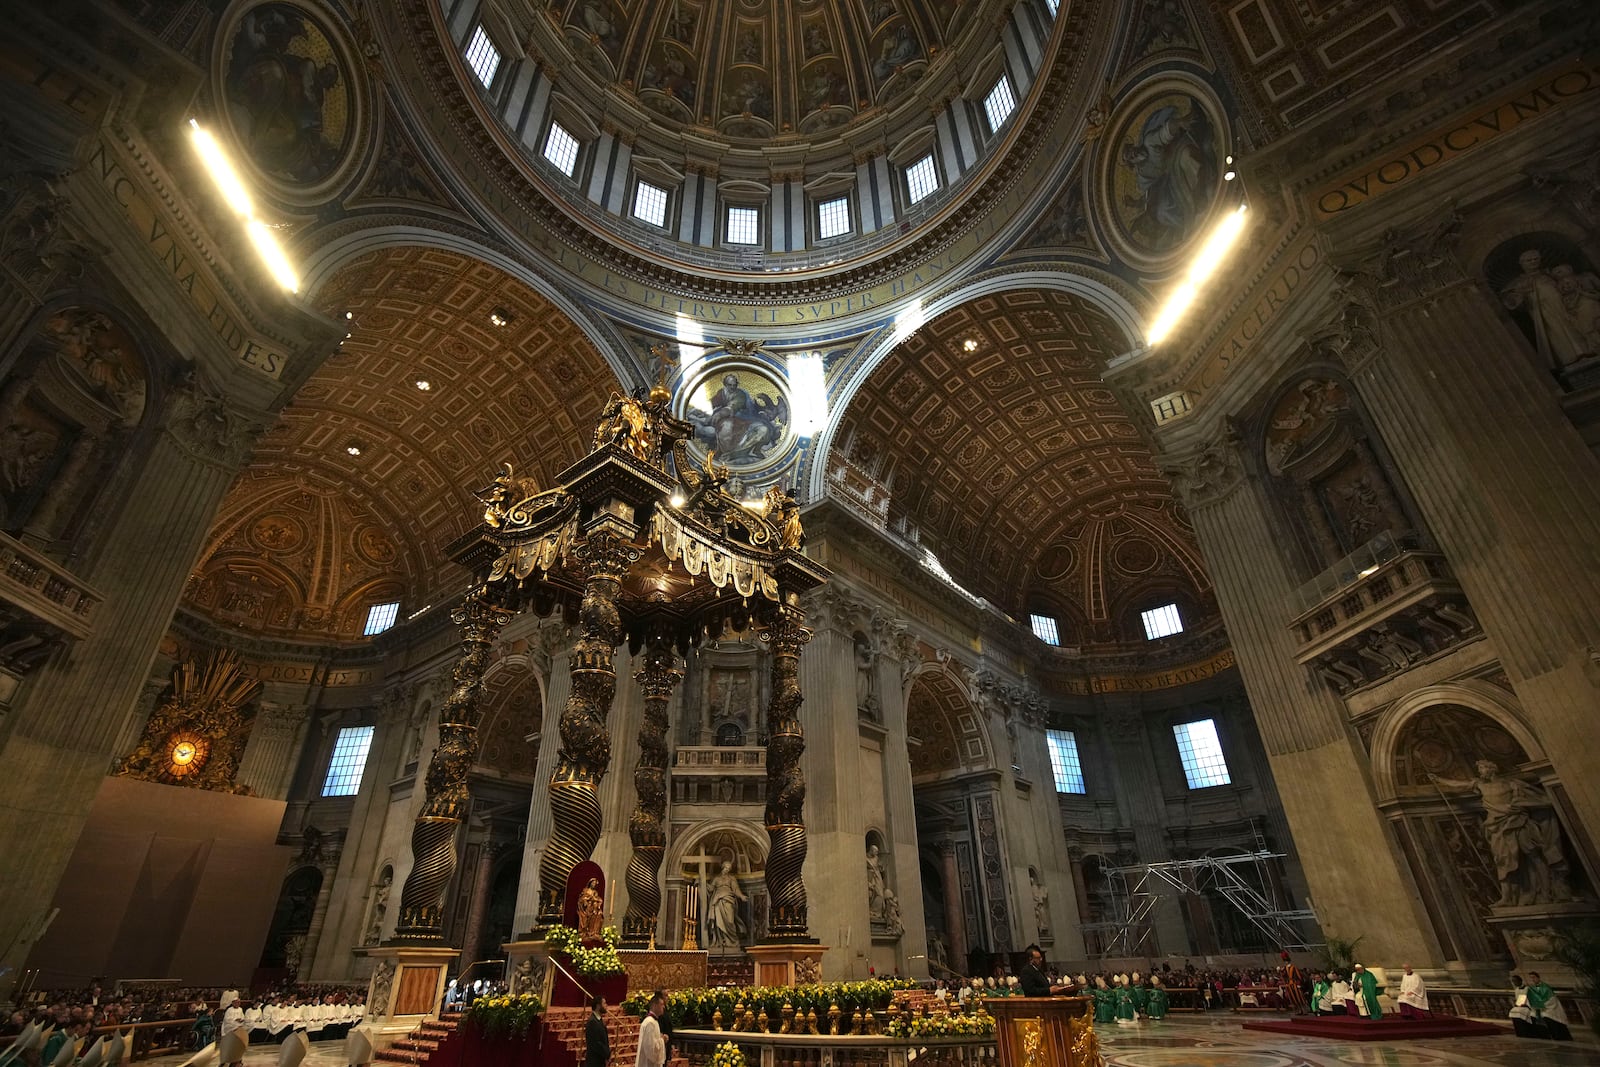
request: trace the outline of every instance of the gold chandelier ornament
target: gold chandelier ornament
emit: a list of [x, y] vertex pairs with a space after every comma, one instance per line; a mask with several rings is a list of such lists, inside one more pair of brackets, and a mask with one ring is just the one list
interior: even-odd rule
[[805, 534], [794, 492], [773, 486], [760, 501], [740, 501], [727, 492], [730, 472], [710, 455], [696, 464], [688, 448], [693, 427], [670, 412], [671, 393], [660, 382], [647, 392], [613, 393], [597, 421], [588, 455], [562, 472], [549, 489], [517, 476], [509, 463], [476, 495], [483, 506], [481, 525], [449, 550], [476, 577], [465, 608], [494, 620], [464, 623], [463, 655], [457, 666], [458, 694], [442, 713], [441, 741], [427, 772], [427, 794], [412, 837], [416, 863], [403, 891], [399, 940], [439, 940], [443, 896], [455, 864], [456, 836], [476, 741], [476, 691], [494, 634], [517, 611], [561, 612], [579, 631], [570, 662], [571, 692], [559, 720], [560, 751], [549, 789], [553, 828], [540, 862], [538, 926], [560, 923], [567, 877], [592, 855], [603, 828], [597, 788], [612, 764], [608, 718], [617, 683], [612, 657], [624, 641], [644, 662], [634, 677], [646, 697], [635, 780], [639, 800], [628, 824], [634, 851], [626, 873], [630, 902], [624, 921], [624, 943], [642, 948], [653, 940], [660, 904], [658, 877], [665, 844], [667, 703], [682, 674], [676, 659], [727, 628], [754, 628], [773, 646], [773, 740], [769, 747], [769, 894], [777, 905], [772, 940], [807, 940], [805, 895], [799, 872], [805, 854], [797, 657], [806, 637], [799, 595], [828, 581], [828, 572], [801, 554]]

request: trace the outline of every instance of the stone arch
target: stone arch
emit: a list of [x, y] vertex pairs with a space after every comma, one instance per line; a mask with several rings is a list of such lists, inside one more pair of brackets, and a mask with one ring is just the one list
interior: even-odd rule
[[[675, 874], [685, 863], [685, 857], [700, 853], [703, 845], [731, 836], [735, 840], [742, 838], [748, 850], [742, 853], [745, 857], [759, 855], [762, 866], [748, 871], [739, 870], [736, 863], [736, 873], [744, 874], [763, 869], [768, 843], [765, 839], [763, 828], [748, 822], [729, 819], [715, 819], [700, 823], [674, 840], [669, 848], [664, 870]], [[736, 858], [741, 854], [735, 849]]]
[[1439, 705], [1454, 705], [1482, 715], [1505, 731], [1521, 749], [1527, 761], [1544, 761], [1546, 755], [1514, 696], [1489, 682], [1475, 679], [1435, 684], [1418, 689], [1384, 711], [1375, 726], [1370, 745], [1370, 757], [1377, 799], [1380, 804], [1395, 800], [1401, 795], [1401, 783], [1397, 771], [1404, 728], [1422, 712]]
[[[1130, 299], [1108, 282], [1084, 273], [1031, 269], [988, 276], [968, 282], [930, 301], [914, 319], [916, 325], [977, 298], [1021, 289], [1044, 289], [1075, 294], [1091, 301], [1120, 329], [1134, 351], [1141, 347], [1144, 317]], [[830, 399], [830, 416], [808, 460], [810, 470], [805, 482], [808, 500], [819, 500], [826, 494], [829, 461], [841, 417], [873, 373], [915, 329], [907, 320], [902, 327], [885, 327], [869, 345], [866, 357], [853, 370]]]
[[483, 714], [479, 731], [479, 749], [476, 767], [509, 776], [532, 778], [539, 749], [525, 739], [542, 732], [545, 716], [546, 681], [527, 653], [509, 653], [490, 666], [483, 679]]
[[392, 225], [343, 233], [306, 252], [302, 268], [302, 287], [309, 301], [315, 302], [320, 288], [337, 275], [342, 267], [370, 252], [403, 245], [440, 249], [476, 259], [501, 269], [536, 292], [576, 324], [604, 358], [619, 382], [627, 386], [645, 384], [641, 370], [617, 351], [614, 337], [600, 325], [577, 303], [539, 273], [513, 257], [460, 234], [416, 225]]
[[921, 743], [910, 751], [913, 776], [933, 775], [952, 771], [986, 769], [993, 766], [994, 747], [982, 715], [966, 686], [943, 664], [929, 664], [914, 673], [907, 687], [907, 728]]

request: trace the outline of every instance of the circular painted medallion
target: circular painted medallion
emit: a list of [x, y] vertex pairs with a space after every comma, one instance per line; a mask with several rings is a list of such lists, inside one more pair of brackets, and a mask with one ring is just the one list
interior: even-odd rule
[[356, 102], [349, 61], [323, 22], [306, 10], [288, 3], [266, 3], [247, 8], [231, 27], [223, 50], [222, 99], [237, 145], [260, 172], [279, 185], [290, 187], [319, 186], [335, 175], [349, 155], [355, 126]]
[[743, 473], [764, 469], [784, 459], [794, 442], [790, 398], [785, 384], [764, 368], [744, 363], [724, 362], [707, 368], [679, 393], [680, 416], [693, 426], [693, 440], [703, 454], [710, 451], [715, 463]]
[[1221, 189], [1227, 140], [1227, 127], [1213, 98], [1200, 85], [1168, 81], [1141, 93], [1105, 145], [1101, 185], [1106, 218], [1111, 219], [1114, 243], [1135, 262], [1145, 265], [1162, 263], [1182, 253], [1205, 228]]

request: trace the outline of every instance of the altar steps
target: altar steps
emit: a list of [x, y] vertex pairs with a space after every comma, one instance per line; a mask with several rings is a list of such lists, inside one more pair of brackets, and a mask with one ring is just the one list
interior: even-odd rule
[[455, 1019], [427, 1019], [405, 1037], [396, 1041], [391, 1045], [375, 1053], [373, 1061], [424, 1067], [455, 1034], [457, 1025]]

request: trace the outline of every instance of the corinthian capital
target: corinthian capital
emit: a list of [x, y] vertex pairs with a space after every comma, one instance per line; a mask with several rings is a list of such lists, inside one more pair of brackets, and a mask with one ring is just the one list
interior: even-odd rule
[[1386, 230], [1376, 245], [1360, 251], [1338, 263], [1337, 274], [1347, 295], [1381, 313], [1428, 298], [1440, 291], [1468, 280], [1469, 276], [1456, 253], [1463, 216], [1451, 203], [1435, 216], [1416, 225]]
[[249, 456], [265, 421], [229, 404], [224, 396], [204, 383], [196, 376], [191, 376], [172, 391], [162, 422], [164, 428], [181, 448], [200, 461], [229, 469], [236, 468]]
[[1218, 437], [1185, 455], [1167, 457], [1162, 464], [1162, 469], [1172, 481], [1175, 490], [1186, 507], [1193, 509], [1218, 502], [1230, 494], [1243, 479], [1242, 442], [1235, 428], [1230, 423]]

